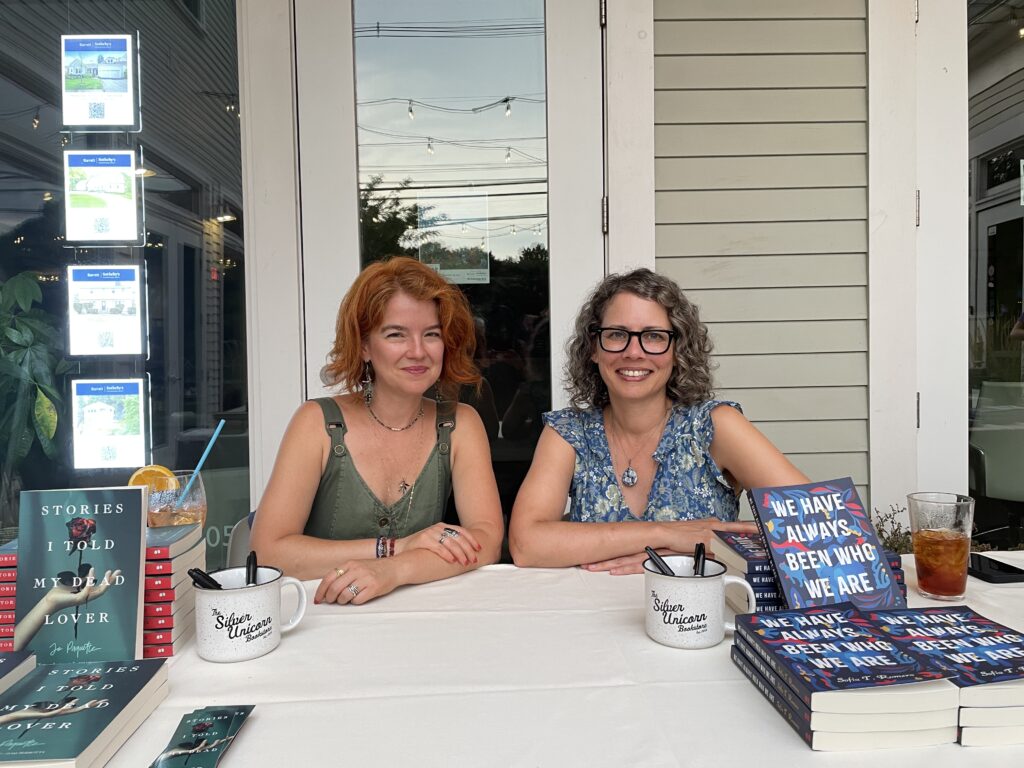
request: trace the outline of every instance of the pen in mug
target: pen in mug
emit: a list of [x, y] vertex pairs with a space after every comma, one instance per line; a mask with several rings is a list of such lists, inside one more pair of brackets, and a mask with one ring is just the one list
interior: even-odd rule
[[672, 569], [656, 551], [649, 546], [645, 547], [645, 551], [658, 570], [665, 576], [674, 576], [676, 575]]
[[246, 586], [253, 586], [257, 584], [257, 578], [258, 570], [257, 557], [255, 551], [251, 550], [247, 557], [246, 564]]
[[221, 590], [222, 588], [221, 584], [204, 571], [198, 568], [190, 568], [187, 572], [196, 586], [206, 589]]

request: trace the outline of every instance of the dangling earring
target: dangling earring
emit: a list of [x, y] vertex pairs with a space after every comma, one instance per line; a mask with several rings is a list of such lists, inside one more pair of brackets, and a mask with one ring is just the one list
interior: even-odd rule
[[364, 400], [367, 407], [371, 405], [374, 396], [373, 389], [373, 381], [371, 375], [372, 368], [370, 362], [366, 361], [364, 364], [364, 372], [362, 380], [360, 382], [362, 389]]

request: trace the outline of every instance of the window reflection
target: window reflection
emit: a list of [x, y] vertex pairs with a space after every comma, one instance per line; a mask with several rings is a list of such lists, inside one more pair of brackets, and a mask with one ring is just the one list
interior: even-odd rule
[[477, 362], [485, 378], [479, 393], [466, 389], [461, 398], [476, 407], [488, 431], [504, 510], [508, 515], [542, 427], [540, 416], [551, 404], [549, 313], [544, 6], [542, 0], [447, 0], [431, 3], [354, 0], [354, 21], [360, 216], [360, 252], [362, 265], [398, 254], [410, 255], [434, 267], [464, 290], [474, 311], [477, 333]]
[[1021, 165], [1024, 159], [1024, 102], [1019, 85], [1024, 79], [1024, 71], [1016, 61], [1021, 42], [1013, 4], [972, 3], [968, 3], [971, 175], [970, 218], [972, 238], [969, 266], [970, 489], [977, 500], [975, 541], [1002, 549], [1020, 545], [1024, 518], [1024, 474], [1020, 470], [1024, 447], [1024, 307], [1021, 300], [1024, 283], [1024, 227]]

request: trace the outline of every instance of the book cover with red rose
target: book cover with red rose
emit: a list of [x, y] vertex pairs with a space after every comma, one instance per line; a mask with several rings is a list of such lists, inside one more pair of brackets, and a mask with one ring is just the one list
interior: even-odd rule
[[115, 487], [32, 491], [21, 492], [19, 516], [19, 557], [14, 650], [34, 650], [41, 664], [135, 659], [142, 658], [142, 609], [144, 582], [146, 487]]

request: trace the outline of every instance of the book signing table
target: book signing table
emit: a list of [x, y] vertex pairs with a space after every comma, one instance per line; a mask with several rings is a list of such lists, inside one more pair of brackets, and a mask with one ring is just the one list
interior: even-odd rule
[[[363, 606], [313, 605], [314, 581], [304, 583], [310, 600], [304, 620], [269, 655], [242, 663], [216, 664], [198, 659], [193, 641], [169, 662], [170, 695], [111, 760], [109, 766], [136, 768], [150, 763], [184, 714], [201, 705], [255, 704], [254, 712], [221, 763], [226, 766], [414, 765], [419, 766], [860, 766], [878, 760], [906, 767], [960, 766], [980, 761], [992, 766], [1024, 765], [1024, 747], [969, 748], [951, 744], [931, 748], [831, 753], [813, 752], [730, 661], [731, 636], [714, 648], [693, 651], [667, 648], [650, 640], [644, 632], [643, 577], [592, 573], [577, 569], [524, 569], [495, 564], [450, 580], [401, 589]], [[989, 584], [970, 577], [965, 603], [990, 619], [1024, 631], [1024, 584]], [[911, 606], [944, 605], [918, 596], [912, 556], [903, 556]], [[1024, 566], [1024, 553], [997, 553], [1001, 559]], [[283, 615], [290, 615], [295, 598], [286, 590]]]

